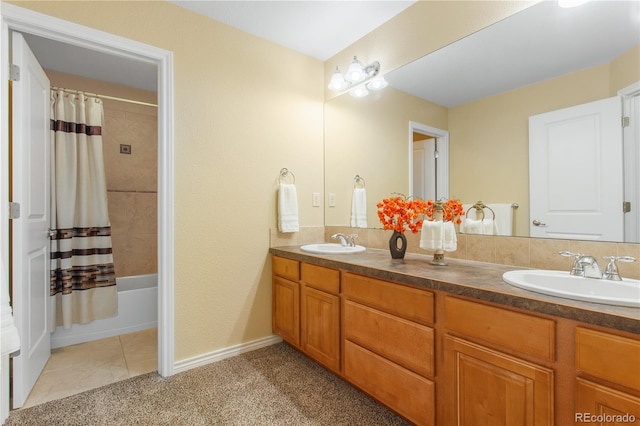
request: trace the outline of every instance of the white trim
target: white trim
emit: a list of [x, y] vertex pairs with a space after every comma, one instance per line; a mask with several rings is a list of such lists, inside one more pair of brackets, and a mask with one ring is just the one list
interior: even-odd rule
[[281, 338], [275, 335], [270, 336], [245, 343], [236, 345], [226, 348], [176, 362], [174, 372], [179, 373], [225, 359], [258, 349], [266, 347], [282, 342]]
[[[174, 142], [174, 131], [173, 54], [169, 51], [29, 10], [2, 2], [0, 6], [2, 23], [0, 67], [0, 101], [4, 107], [8, 104], [7, 74], [9, 67], [9, 51], [8, 36], [10, 30], [33, 34], [50, 39], [98, 51], [157, 65], [158, 71], [158, 266], [158, 371], [163, 377], [174, 374], [174, 227]], [[8, 218], [6, 213], [8, 201], [8, 137], [7, 132], [8, 116], [7, 109], [3, 107], [0, 126], [0, 260], [8, 261]], [[0, 401], [1, 422], [8, 414], [8, 401]], [[0, 277], [0, 293], [8, 293], [8, 277]], [[3, 389], [8, 383], [8, 372], [4, 368], [0, 371]]]
[[618, 91], [618, 95], [625, 97], [632, 96], [640, 94], [640, 81], [638, 81]]
[[640, 243], [640, 216], [637, 211], [640, 205], [640, 186], [638, 182], [640, 175], [640, 147], [638, 147], [636, 142], [640, 139], [640, 124], [637, 119], [638, 115], [637, 107], [638, 103], [637, 99], [640, 95], [640, 80], [618, 91], [618, 94], [621, 98], [623, 115], [630, 118], [629, 125], [623, 128], [624, 156], [624, 163], [625, 178], [624, 183], [625, 201], [631, 202], [631, 213], [624, 214], [624, 241], [631, 243]]
[[439, 158], [438, 157], [437, 186], [437, 192], [440, 199], [444, 198], [449, 199], [449, 132], [444, 130], [425, 125], [417, 122], [409, 121], [408, 146], [408, 151], [409, 155], [408, 159], [409, 179], [409, 194], [413, 194], [413, 134], [414, 132], [430, 136], [437, 138]]

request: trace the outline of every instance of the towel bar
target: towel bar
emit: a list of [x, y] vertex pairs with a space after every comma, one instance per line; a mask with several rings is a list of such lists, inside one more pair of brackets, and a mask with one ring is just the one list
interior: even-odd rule
[[359, 183], [361, 185], [360, 188], [365, 188], [366, 184], [365, 179], [358, 175], [357, 174], [354, 178], [354, 188], [357, 188]]

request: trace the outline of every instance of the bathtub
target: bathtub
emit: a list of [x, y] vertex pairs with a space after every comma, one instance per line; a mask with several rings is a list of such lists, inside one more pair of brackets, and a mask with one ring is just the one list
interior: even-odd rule
[[66, 330], [62, 327], [58, 327], [51, 335], [51, 348], [57, 348], [119, 335], [157, 327], [157, 274], [142, 275], [117, 278], [118, 302], [118, 316], [107, 319], [97, 320], [87, 324], [73, 324], [71, 329]]

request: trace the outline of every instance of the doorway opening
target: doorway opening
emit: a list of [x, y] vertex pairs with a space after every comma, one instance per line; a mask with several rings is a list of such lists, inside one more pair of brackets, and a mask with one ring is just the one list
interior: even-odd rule
[[409, 125], [409, 136], [408, 140], [409, 146], [409, 194], [413, 197], [426, 200], [430, 199], [434, 200], [447, 199], [449, 195], [449, 132], [419, 123], [411, 121]]
[[[174, 178], [173, 153], [173, 98], [172, 53], [168, 51], [28, 10], [10, 4], [2, 3], [2, 58], [0, 77], [5, 81], [9, 81], [9, 35], [11, 31], [36, 35], [45, 39], [136, 62], [152, 64], [157, 68], [158, 106], [158, 177], [157, 181], [158, 245], [158, 372], [163, 376], [171, 376], [174, 370], [173, 351], [173, 278], [174, 274], [173, 239], [173, 182]], [[7, 172], [9, 161], [9, 138], [6, 130], [2, 130], [2, 138], [0, 148], [0, 190], [1, 202], [6, 206], [9, 202], [9, 177]], [[9, 218], [7, 212], [1, 211], [0, 216], [0, 261], [7, 266], [9, 257], [8, 240]], [[1, 411], [3, 420], [8, 414], [8, 397], [9, 375], [3, 358], [3, 367], [0, 371], [2, 391]], [[8, 294], [7, 277], [2, 277], [3, 285], [0, 289], [0, 301], [6, 303]], [[9, 93], [6, 85], [0, 85], [1, 105], [9, 105]], [[3, 108], [1, 127], [6, 129], [10, 126], [7, 108]]]

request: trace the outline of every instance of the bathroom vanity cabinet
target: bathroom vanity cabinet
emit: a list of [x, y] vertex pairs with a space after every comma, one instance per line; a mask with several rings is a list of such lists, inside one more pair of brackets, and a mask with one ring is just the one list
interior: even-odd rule
[[339, 373], [340, 369], [340, 326], [339, 271], [279, 257], [274, 257], [272, 261], [273, 278], [272, 291], [272, 328], [273, 332], [323, 365], [333, 371]]
[[[524, 299], [520, 307], [505, 305], [492, 291], [471, 292], [459, 270], [452, 270], [454, 285], [443, 280], [447, 269], [436, 270], [439, 279], [411, 275], [410, 262], [395, 266], [383, 257], [381, 271], [375, 265], [377, 260], [362, 256], [346, 261], [300, 254], [297, 250], [273, 250], [273, 331], [295, 347], [413, 423], [420, 425], [470, 425], [481, 424], [556, 425], [579, 424], [598, 416], [628, 415], [640, 422], [640, 332], [640, 318], [633, 317], [618, 328], [605, 327], [585, 321], [581, 314], [560, 316], [525, 308], [538, 304]], [[472, 268], [468, 276], [476, 276]]]

